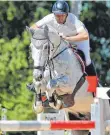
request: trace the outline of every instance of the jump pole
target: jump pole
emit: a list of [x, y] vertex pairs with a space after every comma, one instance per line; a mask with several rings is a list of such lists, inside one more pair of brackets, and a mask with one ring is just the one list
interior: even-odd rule
[[0, 129], [3, 131], [42, 131], [40, 130], [44, 131], [45, 129], [45, 131], [50, 130], [73, 130], [71, 129], [76, 130], [87, 130], [95, 128], [95, 122], [93, 121], [16, 121], [12, 120], [14, 121], [0, 121]]

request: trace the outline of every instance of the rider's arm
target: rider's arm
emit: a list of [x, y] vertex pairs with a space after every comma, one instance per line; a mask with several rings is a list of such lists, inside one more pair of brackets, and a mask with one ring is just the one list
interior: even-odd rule
[[77, 35], [73, 36], [66, 36], [68, 37], [63, 36], [61, 37], [68, 41], [70, 41], [75, 42], [73, 41], [77, 42], [75, 41], [81, 41], [89, 39], [89, 35], [87, 31], [85, 29], [81, 29], [81, 30]]
[[36, 29], [41, 27], [46, 24], [47, 24], [52, 20], [53, 14], [50, 14], [46, 16], [45, 17], [38, 21], [34, 24], [31, 26], [31, 28]]
[[89, 37], [89, 35], [87, 29], [86, 29], [84, 24], [73, 14], [71, 13], [69, 17], [70, 17], [70, 20], [71, 22], [74, 26], [75, 27], [74, 32], [76, 34], [69, 36], [65, 37], [67, 36], [62, 36], [65, 40], [72, 41], [72, 42], [76, 41], [74, 42], [79, 41], [87, 40]]

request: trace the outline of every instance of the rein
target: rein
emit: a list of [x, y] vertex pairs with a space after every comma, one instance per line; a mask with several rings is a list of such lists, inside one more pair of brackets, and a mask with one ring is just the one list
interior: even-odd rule
[[67, 47], [65, 48], [60, 52], [50, 59], [51, 60], [55, 59], [57, 57], [61, 54], [66, 50], [70, 48], [71, 47]]
[[[47, 38], [42, 38], [38, 39], [33, 37], [33, 39], [40, 40], [44, 40], [48, 39], [48, 59], [45, 65], [43, 66], [36, 66], [32, 68], [37, 69], [38, 69], [42, 71], [45, 71], [45, 66], [48, 65], [49, 66], [50, 74], [51, 79], [52, 78], [50, 65], [51, 61], [56, 58], [66, 50], [72, 47], [69, 46], [65, 48], [57, 54], [51, 58], [49, 58], [50, 54], [50, 46], [49, 41], [52, 45], [54, 49], [54, 46], [52, 42], [51, 42], [49, 38], [45, 37]], [[61, 43], [57, 46], [57, 47], [56, 51], [52, 54], [54, 55], [58, 48], [60, 47]], [[37, 50], [36, 46], [35, 47]], [[53, 62], [52, 61], [52, 63], [53, 63]]]

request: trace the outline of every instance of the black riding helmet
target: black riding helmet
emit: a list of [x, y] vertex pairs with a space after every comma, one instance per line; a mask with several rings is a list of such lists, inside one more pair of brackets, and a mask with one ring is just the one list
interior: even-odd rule
[[63, 1], [59, 1], [55, 2], [52, 8], [52, 12], [55, 14], [68, 14], [69, 10], [69, 6], [67, 2]]

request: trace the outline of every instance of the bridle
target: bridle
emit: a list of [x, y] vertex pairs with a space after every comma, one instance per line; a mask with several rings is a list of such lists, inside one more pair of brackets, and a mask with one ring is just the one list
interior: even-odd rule
[[[65, 51], [70, 48], [72, 48], [70, 46], [66, 47], [58, 53], [55, 55], [55, 54], [59, 48], [61, 44], [61, 41], [59, 44], [56, 48], [56, 49], [52, 55], [51, 59], [50, 56], [50, 52], [51, 50], [50, 47], [51, 44], [53, 48], [52, 52], [54, 49], [54, 45], [50, 40], [48, 35], [45, 35], [45, 38], [38, 38], [32, 37], [33, 39], [40, 40], [48, 40], [48, 47], [47, 45], [48, 49], [48, 59], [46, 60], [46, 64], [45, 62], [43, 66], [35, 66], [34, 69], [37, 69], [41, 71], [45, 71], [45, 68], [48, 67], [49, 67], [50, 77], [50, 79], [52, 79], [51, 66], [52, 64], [53, 66], [53, 70], [54, 68], [53, 60], [63, 53]], [[37, 49], [35, 45], [34, 47]], [[44, 29], [42, 28], [41, 28], [39, 29]], [[46, 43], [45, 41], [44, 45]], [[62, 38], [61, 39], [62, 41]]]

